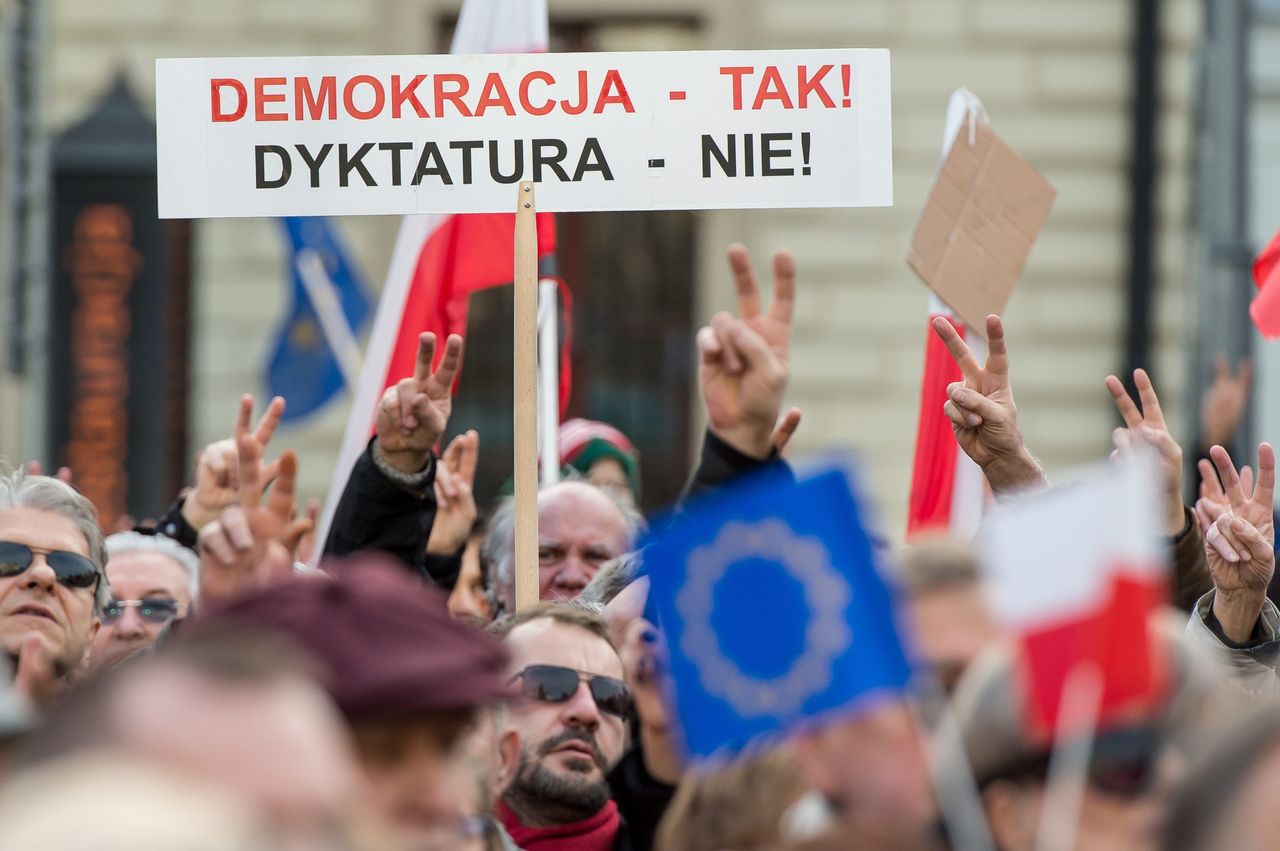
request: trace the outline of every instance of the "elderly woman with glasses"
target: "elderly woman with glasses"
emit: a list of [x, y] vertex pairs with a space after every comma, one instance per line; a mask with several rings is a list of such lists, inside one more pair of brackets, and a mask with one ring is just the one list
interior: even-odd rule
[[105, 543], [109, 558], [106, 573], [112, 593], [101, 614], [102, 627], [94, 638], [90, 655], [91, 665], [96, 668], [111, 666], [154, 644], [160, 634], [171, 621], [186, 617], [198, 594], [199, 559], [193, 551], [162, 535], [123, 531], [108, 537]]

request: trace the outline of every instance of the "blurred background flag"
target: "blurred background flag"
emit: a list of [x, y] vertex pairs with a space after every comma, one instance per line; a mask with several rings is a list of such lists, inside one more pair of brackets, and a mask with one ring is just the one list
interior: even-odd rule
[[318, 217], [292, 217], [280, 219], [290, 248], [288, 263], [292, 300], [267, 367], [267, 384], [270, 394], [284, 396], [288, 402], [283, 420], [294, 420], [310, 416], [330, 400], [346, 383], [353, 387], [360, 373], [360, 350], [355, 338], [370, 309], [364, 287], [328, 220]]
[[1280, 231], [1255, 259], [1252, 269], [1253, 279], [1259, 293], [1250, 304], [1250, 315], [1259, 331], [1269, 340], [1280, 337]]
[[777, 470], [753, 477], [707, 501], [693, 505], [649, 537], [644, 556], [651, 579], [651, 600], [668, 639], [677, 706], [691, 756], [700, 757], [733, 753], [760, 737], [782, 733], [825, 715], [852, 710], [869, 697], [903, 689], [911, 673], [895, 624], [895, 599], [878, 570], [845, 467], [832, 464], [796, 482]]

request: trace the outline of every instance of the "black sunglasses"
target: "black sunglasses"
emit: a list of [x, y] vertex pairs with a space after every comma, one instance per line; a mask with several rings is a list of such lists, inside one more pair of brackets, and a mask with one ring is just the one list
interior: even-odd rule
[[620, 680], [605, 676], [584, 674], [574, 669], [553, 665], [538, 664], [528, 666], [513, 677], [511, 682], [520, 681], [522, 685], [522, 693], [525, 697], [549, 703], [562, 703], [570, 700], [576, 692], [580, 682], [585, 681], [596, 704], [600, 710], [624, 718], [630, 706], [630, 692], [628, 686]]
[[103, 610], [102, 620], [105, 625], [113, 625], [121, 619], [128, 608], [136, 606], [140, 620], [152, 624], [166, 624], [177, 615], [178, 607], [176, 601], [164, 598], [146, 598], [138, 600], [110, 600]]
[[0, 541], [0, 578], [12, 578], [25, 572], [32, 564], [36, 553], [43, 554], [48, 565], [55, 572], [58, 582], [68, 587], [86, 589], [95, 587], [99, 578], [98, 569], [89, 558], [74, 552], [55, 550], [36, 550], [24, 544], [7, 541]]

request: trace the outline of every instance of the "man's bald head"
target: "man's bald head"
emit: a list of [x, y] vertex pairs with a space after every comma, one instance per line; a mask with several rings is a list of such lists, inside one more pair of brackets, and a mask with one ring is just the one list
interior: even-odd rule
[[[542, 600], [576, 598], [603, 564], [631, 549], [643, 522], [638, 512], [618, 501], [606, 491], [584, 481], [570, 480], [545, 487], [538, 496], [539, 588]], [[514, 502], [506, 500], [494, 515], [484, 547], [489, 563], [494, 596], [506, 611], [514, 611]]]

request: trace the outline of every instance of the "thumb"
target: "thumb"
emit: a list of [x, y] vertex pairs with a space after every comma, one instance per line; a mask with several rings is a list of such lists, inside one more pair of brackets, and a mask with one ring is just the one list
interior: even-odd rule
[[802, 413], [800, 408], [792, 407], [786, 413], [775, 428], [773, 435], [773, 442], [779, 453], [783, 452], [801, 422]]
[[758, 369], [764, 367], [771, 360], [775, 358], [774, 354], [763, 337], [741, 321], [734, 321], [727, 329], [733, 344], [749, 369]]
[[39, 634], [33, 632], [25, 636], [20, 649], [14, 684], [16, 689], [27, 697], [34, 706], [45, 707], [52, 698], [56, 684], [56, 675], [44, 641]]
[[296, 551], [302, 539], [314, 527], [314, 521], [311, 516], [293, 519], [285, 529], [281, 537], [281, 541], [291, 554]]

